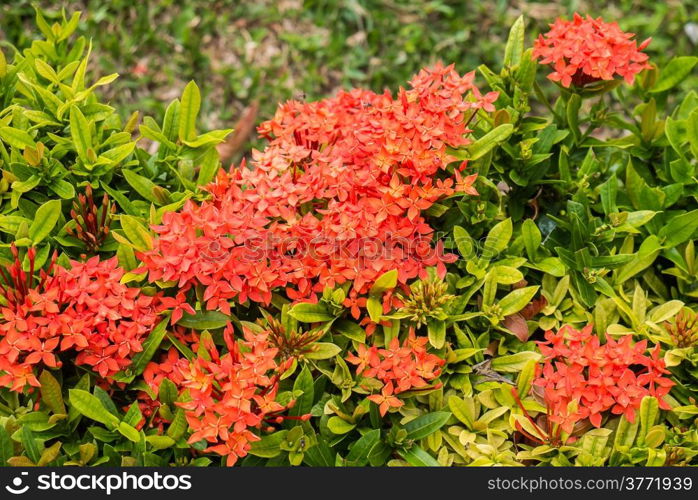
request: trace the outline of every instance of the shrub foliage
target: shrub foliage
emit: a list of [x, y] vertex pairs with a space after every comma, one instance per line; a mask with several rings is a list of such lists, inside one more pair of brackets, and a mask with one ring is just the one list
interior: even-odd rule
[[583, 16], [557, 21], [528, 48], [523, 17], [514, 22], [498, 69], [482, 66], [461, 76], [455, 65], [426, 67], [396, 92], [353, 89], [319, 101], [288, 101], [257, 129], [265, 144], [237, 165], [222, 167], [217, 148], [232, 130], [197, 131], [201, 94], [193, 81], [168, 106], [161, 123], [135, 112], [125, 122], [99, 95], [118, 75], [92, 76], [92, 42], [75, 36], [79, 13], [51, 25], [37, 11], [36, 24], [43, 36], [26, 49], [0, 51], [0, 383], [0, 462], [5, 465], [306, 465], [310, 466], [455, 465], [672, 465], [695, 463], [698, 452], [698, 320], [698, 258], [694, 247], [698, 230], [698, 94], [680, 90], [698, 58], [680, 55], [658, 69], [633, 37], [614, 24]]

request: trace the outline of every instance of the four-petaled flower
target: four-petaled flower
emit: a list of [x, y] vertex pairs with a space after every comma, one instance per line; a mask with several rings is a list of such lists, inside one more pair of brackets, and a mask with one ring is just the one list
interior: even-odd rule
[[367, 399], [379, 405], [379, 411], [381, 416], [384, 416], [388, 412], [390, 408], [398, 408], [404, 405], [403, 401], [393, 395], [394, 390], [392, 382], [388, 382], [383, 387], [380, 394], [369, 395]]

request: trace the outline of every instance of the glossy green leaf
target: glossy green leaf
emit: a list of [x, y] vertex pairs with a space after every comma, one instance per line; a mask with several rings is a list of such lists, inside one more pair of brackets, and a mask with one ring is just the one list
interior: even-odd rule
[[34, 220], [30, 226], [28, 236], [32, 241], [35, 246], [46, 238], [53, 230], [61, 214], [61, 204], [60, 200], [52, 200], [45, 203], [38, 208], [34, 216]]
[[331, 315], [325, 306], [321, 304], [303, 303], [298, 303], [289, 310], [289, 315], [299, 321], [306, 323], [312, 323], [329, 321], [335, 318]]
[[92, 147], [92, 143], [90, 127], [89, 123], [78, 107], [74, 105], [70, 107], [70, 126], [73, 143], [81, 160], [87, 163], [92, 163], [88, 157], [88, 152]]
[[26, 147], [36, 148], [36, 144], [31, 136], [26, 131], [8, 126], [0, 127], [0, 139], [10, 145], [23, 151]]
[[520, 63], [524, 50], [524, 36], [525, 24], [523, 14], [516, 19], [516, 20], [510, 29], [508, 39], [505, 46], [503, 62], [504, 66], [515, 66]]
[[416, 445], [409, 447], [411, 448], [398, 450], [399, 455], [412, 466], [421, 467], [439, 467], [441, 464], [422, 448]]
[[144, 225], [135, 217], [128, 215], [121, 215], [120, 218], [121, 227], [129, 241], [131, 242], [136, 250], [143, 251], [151, 249], [153, 245], [153, 239], [151, 235]]
[[698, 57], [692, 56], [681, 56], [672, 58], [667, 65], [661, 69], [659, 78], [651, 90], [652, 93], [657, 93], [669, 90], [678, 84], [690, 74], [694, 67], [698, 62]]
[[528, 287], [520, 288], [512, 291], [499, 301], [499, 306], [501, 309], [501, 313], [504, 317], [515, 313], [521, 310], [529, 304], [538, 291], [539, 286], [530, 286]]
[[527, 364], [531, 360], [537, 361], [541, 359], [541, 354], [531, 351], [524, 351], [513, 354], [494, 357], [490, 366], [497, 372], [513, 373], [521, 371]]
[[374, 448], [380, 443], [380, 429], [374, 429], [365, 434], [354, 443], [345, 459], [348, 466], [364, 466], [368, 464], [369, 456]]
[[117, 428], [119, 424], [119, 419], [111, 413], [105, 408], [97, 397], [84, 390], [78, 389], [69, 389], [69, 399], [70, 405], [78, 411], [82, 415], [90, 419], [103, 424], [112, 429]]
[[190, 141], [195, 139], [196, 135], [196, 121], [199, 111], [201, 103], [201, 97], [199, 88], [194, 81], [190, 81], [185, 88], [182, 95], [179, 113], [179, 123], [178, 136], [181, 141]]
[[66, 411], [63, 399], [61, 386], [54, 376], [46, 369], [44, 369], [39, 378], [41, 384], [40, 391], [42, 400], [51, 410], [55, 414], [66, 414]]
[[219, 311], [212, 310], [208, 311], [198, 311], [193, 315], [185, 312], [182, 317], [176, 324], [182, 327], [189, 328], [199, 331], [208, 330], [213, 330], [225, 327], [231, 321], [230, 317]]
[[438, 411], [440, 412], [433, 412], [422, 415], [404, 425], [404, 428], [407, 432], [407, 439], [417, 440], [425, 438], [445, 425], [451, 416], [450, 412]]

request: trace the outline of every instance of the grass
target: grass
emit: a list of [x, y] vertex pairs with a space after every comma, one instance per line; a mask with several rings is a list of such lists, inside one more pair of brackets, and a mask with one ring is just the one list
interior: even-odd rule
[[[638, 33], [638, 38], [654, 37], [648, 52], [658, 64], [674, 54], [695, 54], [696, 44], [689, 38], [690, 23], [698, 23], [698, 11], [689, 9], [688, 2], [615, 1], [594, 10], [593, 3], [570, 0], [553, 3], [508, 2], [497, 0], [328, 0], [188, 1], [133, 2], [129, 0], [89, 0], [80, 2], [39, 2], [57, 15], [62, 4], [70, 11], [83, 10], [79, 34], [97, 34], [93, 61], [103, 74], [118, 72], [122, 77], [107, 90], [107, 96], [125, 116], [135, 109], [159, 117], [170, 99], [179, 95], [187, 81], [194, 78], [203, 89], [203, 125], [208, 128], [233, 126], [246, 108], [257, 100], [260, 106], [256, 122], [272, 115], [278, 102], [291, 98], [313, 99], [332, 94], [340, 87], [365, 86], [375, 89], [395, 89], [420, 68], [438, 59], [455, 63], [462, 73], [483, 63], [498, 68], [497, 58], [511, 22], [522, 13], [541, 30], [558, 15], [569, 15], [576, 10], [602, 16], [607, 20], [617, 19], [622, 28]], [[29, 46], [34, 14], [31, 1], [11, 0], [0, 5], [0, 38], [21, 47]]]

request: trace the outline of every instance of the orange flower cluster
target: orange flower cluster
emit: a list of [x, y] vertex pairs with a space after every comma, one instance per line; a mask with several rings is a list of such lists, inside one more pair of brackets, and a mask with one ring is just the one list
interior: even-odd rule
[[413, 389], [423, 388], [440, 375], [441, 366], [445, 365], [445, 360], [436, 355], [427, 352], [428, 337], [416, 337], [413, 331], [409, 335], [400, 346], [398, 338], [393, 338], [386, 349], [360, 344], [357, 350], [357, 354], [350, 354], [346, 357], [346, 361], [357, 366], [356, 370], [357, 374], [369, 378], [376, 378], [383, 382], [384, 386], [380, 394], [369, 395], [368, 399], [379, 405], [379, 409], [382, 416], [386, 414], [390, 407], [401, 407], [404, 403], [397, 398], [397, 394]]
[[134, 354], [142, 351], [142, 342], [157, 323], [162, 309], [159, 298], [146, 295], [138, 288], [129, 287], [119, 282], [125, 271], [118, 266], [117, 258], [101, 261], [96, 256], [85, 262], [72, 261], [70, 270], [56, 265], [52, 262], [48, 272], [42, 270], [38, 282], [34, 281], [34, 249], [30, 248], [27, 255], [31, 268], [29, 272], [24, 271], [17, 251], [14, 247], [15, 262], [5, 270], [0, 270], [4, 280], [2, 290], [6, 303], [0, 310], [3, 318], [0, 327], [0, 384], [20, 393], [26, 386], [40, 386], [33, 369], [40, 367], [59, 368], [61, 364], [58, 354], [71, 351], [77, 354], [73, 363], [90, 367], [103, 377], [112, 376], [129, 365]]
[[626, 82], [632, 83], [636, 74], [649, 67], [647, 54], [641, 52], [651, 42], [649, 38], [639, 45], [633, 40], [634, 34], [623, 32], [616, 23], [606, 23], [600, 18], [594, 19], [587, 15], [586, 19], [575, 13], [572, 21], [557, 19], [548, 33], [539, 36], [534, 45], [533, 56], [545, 64], [552, 64], [554, 71], [547, 76], [567, 88], [571, 85], [580, 86], [599, 80], [611, 80], [617, 75], [624, 78]]
[[446, 167], [456, 159], [448, 153], [448, 147], [460, 147], [470, 143], [468, 124], [478, 110], [493, 111], [496, 92], [483, 96], [473, 84], [474, 72], [460, 77], [452, 67], [437, 65], [414, 76], [409, 90], [401, 89], [396, 96], [357, 89], [317, 102], [290, 101], [280, 106], [274, 118], [260, 126], [260, 133], [271, 141], [263, 151], [254, 151], [252, 170], [243, 165], [219, 176], [208, 188], [213, 198], [200, 204], [189, 202], [178, 212], [165, 214], [162, 224], [152, 228], [159, 235], [152, 250], [139, 255], [151, 280], [175, 281], [183, 290], [202, 284], [207, 308], [228, 311], [230, 299], [270, 302], [272, 291], [283, 286], [292, 300], [311, 299], [325, 287], [353, 281], [352, 297], [366, 293], [374, 281], [387, 270], [398, 269], [401, 284], [415, 277], [426, 277], [426, 267], [437, 266], [442, 276], [453, 255], [445, 255], [440, 241], [433, 249], [432, 229], [421, 214], [440, 198], [457, 194], [478, 194], [472, 186], [476, 176], [461, 177], [459, 169], [449, 173]]
[[[193, 443], [204, 440], [209, 444], [204, 452], [213, 452], [226, 457], [227, 466], [233, 466], [239, 458], [246, 456], [253, 442], [261, 438], [250, 429], [261, 427], [265, 422], [278, 423], [283, 419], [279, 414], [293, 406], [293, 401], [284, 406], [276, 401], [280, 374], [289, 368], [291, 360], [279, 365], [275, 360], [278, 350], [270, 344], [268, 332], [256, 333], [244, 329], [244, 341], [234, 341], [232, 325], [228, 325], [224, 332], [224, 340], [229, 352], [221, 355], [213, 342], [204, 340], [200, 344], [199, 355], [192, 361], [180, 357], [175, 349], [171, 349], [160, 363], [150, 362], [144, 373], [145, 382], [157, 393], [160, 384], [165, 377], [179, 387], [181, 393], [188, 393], [188, 401], [176, 404], [185, 409], [185, 415], [192, 433], [188, 442]], [[149, 407], [153, 404], [143, 392], [141, 406]]]
[[644, 396], [650, 395], [658, 399], [660, 408], [670, 409], [663, 398], [675, 383], [662, 375], [669, 373], [660, 357], [660, 348], [656, 345], [650, 356], [644, 355], [648, 345], [646, 340], [632, 344], [632, 338], [629, 334], [617, 342], [609, 336], [605, 344], [601, 344], [598, 336], [592, 333], [593, 325], [588, 326], [579, 331], [566, 325], [556, 333], [549, 331], [545, 334], [546, 342], [539, 343], [541, 351], [546, 359], [534, 384], [544, 389], [544, 397], [551, 412], [550, 419], [561, 426], [565, 432], [571, 433], [576, 422], [588, 418], [594, 426], [600, 427], [603, 412], [609, 410], [614, 414], [624, 414], [628, 421], [632, 422]]

